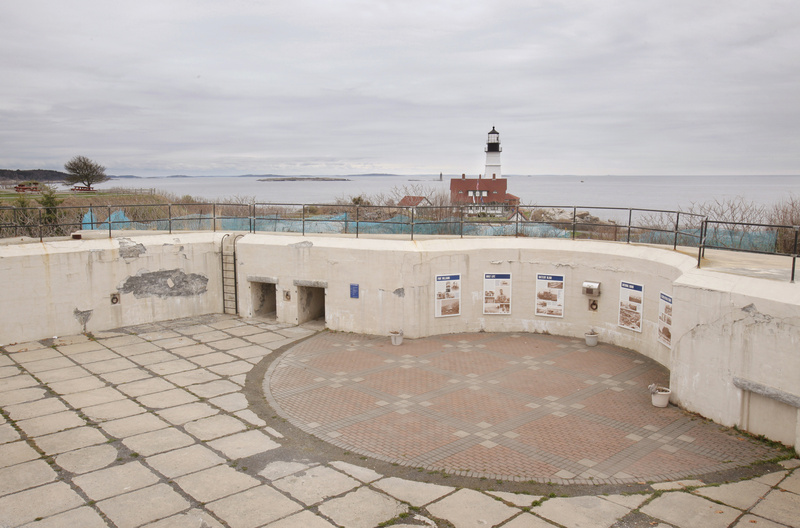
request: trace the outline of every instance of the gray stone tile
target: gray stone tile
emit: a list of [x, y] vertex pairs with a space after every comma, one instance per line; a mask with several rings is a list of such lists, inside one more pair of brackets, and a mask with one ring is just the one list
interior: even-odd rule
[[763, 518], [748, 514], [742, 517], [732, 528], [787, 528], [787, 525], [776, 523]]
[[135, 397], [170, 390], [175, 388], [175, 386], [164, 379], [158, 378], [150, 378], [119, 385], [118, 389], [122, 392], [131, 397]]
[[[232, 528], [255, 528], [292, 514], [301, 510], [301, 505], [285, 497], [277, 491], [266, 485], [257, 487], [208, 504], [206, 507], [228, 524]], [[253, 508], [252, 504], [258, 504], [259, 508]]]
[[201, 503], [213, 501], [257, 486], [261, 483], [258, 480], [227, 465], [219, 465], [211, 468], [177, 478], [174, 481], [189, 495]]
[[96, 389], [62, 396], [65, 401], [72, 406], [79, 409], [87, 407], [125, 399], [125, 395], [113, 388], [109, 387], [104, 387]]
[[339, 470], [364, 483], [369, 483], [382, 478], [382, 475], [370, 469], [340, 461], [334, 461], [329, 464]]
[[246, 375], [244, 374], [239, 374], [241, 375], [229, 376], [228, 380], [242, 387], [245, 385], [246, 381]]
[[760, 477], [753, 479], [753, 481], [761, 483], [771, 487], [776, 486], [785, 478], [788, 473], [787, 471], [779, 471], [763, 475]]
[[773, 490], [759, 503], [752, 509], [750, 513], [793, 527], [800, 525], [800, 514], [800, 495], [794, 493], [777, 490]]
[[248, 345], [248, 343], [239, 338], [232, 338], [218, 341], [215, 341], [210, 345], [214, 348], [221, 351], [226, 351], [231, 350], [236, 348], [240, 348]]
[[196, 334], [192, 337], [196, 340], [202, 343], [209, 343], [220, 340], [227, 339], [230, 337], [227, 333], [220, 331], [214, 331], [200, 334]]
[[62, 346], [66, 346], [76, 344], [89, 342], [90, 338], [83, 334], [73, 334], [73, 335], [58, 337], [54, 337], [53, 344], [58, 347]]
[[90, 372], [83, 368], [78, 366], [68, 368], [44, 372], [36, 375], [42, 382], [47, 384], [92, 376]]
[[58, 455], [55, 459], [57, 465], [67, 471], [77, 474], [81, 474], [104, 468], [116, 461], [119, 456], [119, 452], [114, 446], [107, 444], [101, 444], [72, 451]]
[[264, 345], [249, 345], [229, 350], [227, 353], [238, 358], [247, 360], [250, 359], [259, 359], [271, 353], [271, 350]]
[[45, 518], [61, 512], [75, 508], [84, 504], [84, 500], [64, 482], [56, 482], [0, 498], [0, 525], [12, 527], [20, 526], [33, 521], [40, 517]]
[[196, 365], [184, 359], [177, 359], [175, 360], [169, 361], [148, 366], [148, 368], [157, 374], [162, 376], [195, 369]]
[[126, 438], [122, 440], [123, 444], [133, 451], [143, 456], [147, 456], [187, 446], [194, 443], [194, 439], [174, 428], [167, 428]]
[[131, 400], [121, 400], [96, 406], [86, 407], [81, 411], [92, 420], [102, 421], [121, 418], [146, 412], [146, 410], [135, 402]]
[[599, 497], [632, 510], [638, 508], [646, 500], [651, 496], [649, 495], [635, 495], [606, 495]]
[[105, 386], [104, 382], [96, 377], [92, 376], [88, 376], [84, 377], [76, 378], [70, 380], [48, 383], [49, 388], [53, 390], [55, 393], [63, 395], [87, 391], [100, 388]]
[[238, 361], [234, 361], [224, 364], [209, 366], [208, 370], [222, 376], [232, 376], [241, 374], [245, 374], [253, 369], [253, 365], [245, 361], [240, 360]]
[[795, 471], [780, 483], [780, 488], [790, 491], [796, 494], [800, 494], [800, 471]]
[[198, 384], [220, 379], [220, 376], [217, 375], [210, 372], [205, 369], [197, 369], [190, 371], [182, 372], [165, 376], [163, 377], [176, 385], [183, 387], [190, 385]]
[[9, 353], [13, 353], [11, 354], [27, 351], [37, 350], [45, 348], [42, 344], [37, 341], [31, 341], [27, 342], [5, 345], [5, 350]]
[[204, 398], [211, 398], [225, 394], [240, 391], [242, 387], [226, 380], [217, 380], [206, 383], [187, 386], [186, 389], [198, 396]]
[[[500, 498], [500, 499], [517, 507], [530, 507], [534, 501], [540, 500], [543, 496], [538, 496], [519, 493], [497, 492], [488, 491], [487, 494]], [[640, 500], [643, 501], [644, 497]]]
[[169, 427], [169, 424], [151, 413], [144, 413], [132, 416], [104, 422], [99, 426], [104, 430], [112, 437], [119, 439]]
[[54, 481], [57, 477], [57, 475], [44, 460], [34, 460], [12, 466], [6, 467], [0, 469], [0, 496], [14, 493]]
[[728, 527], [741, 514], [737, 510], [722, 505], [716, 504], [700, 497], [680, 492], [666, 493], [640, 509], [646, 514], [681, 528], [695, 528], [699, 526], [706, 528], [717, 528]]
[[395, 477], [389, 477], [374, 483], [373, 486], [400, 500], [408, 503], [414, 506], [421, 507], [434, 501], [454, 491], [453, 487], [437, 485], [435, 484], [412, 481]]
[[81, 354], [87, 352], [102, 350], [108, 350], [102, 344], [96, 341], [88, 341], [69, 345], [58, 346], [58, 351], [62, 354], [69, 356]]
[[172, 349], [179, 348], [196, 344], [194, 339], [180, 335], [175, 332], [171, 332], [173, 336], [163, 339], [153, 340], [153, 344], [165, 349]]
[[254, 326], [246, 325], [240, 325], [240, 326], [231, 328], [226, 331], [232, 336], [241, 337], [262, 333], [264, 332], [264, 330]]
[[4, 354], [0, 351], [0, 366], [14, 366], [15, 364], [8, 354]]
[[83, 506], [69, 511], [51, 516], [41, 520], [23, 526], [23, 528], [62, 528], [66, 527], [87, 528], [105, 528], [108, 526], [101, 516], [91, 508], [87, 506]]
[[105, 346], [112, 349], [133, 344], [137, 344], [146, 342], [141, 338], [134, 335], [124, 335], [122, 336], [99, 340], [100, 343]]
[[203, 324], [192, 324], [194, 325], [189, 325], [178, 327], [173, 328], [173, 330], [181, 334], [186, 335], [192, 335], [209, 332], [215, 330], [211, 327]]
[[46, 398], [30, 402], [6, 406], [4, 410], [7, 412], [11, 419], [16, 421], [53, 414], [60, 412], [67, 411], [69, 408], [56, 398]]
[[22, 372], [20, 368], [15, 366], [0, 366], [0, 378], [4, 378], [16, 375], [18, 375]]
[[107, 438], [98, 430], [90, 427], [80, 427], [35, 438], [34, 441], [47, 455], [57, 454], [107, 442]]
[[86, 425], [86, 423], [75, 411], [64, 411], [62, 412], [40, 417], [23, 420], [17, 422], [17, 426], [21, 428], [27, 435], [32, 437], [45, 435], [69, 429]]
[[0, 425], [0, 444], [3, 444], [17, 440], [21, 437], [19, 435], [15, 430], [10, 424]]
[[183, 358], [189, 358], [204, 354], [213, 353], [214, 349], [205, 344], [195, 344], [193, 345], [171, 349], [172, 353]]
[[236, 358], [222, 352], [216, 352], [208, 354], [200, 355], [190, 358], [191, 361], [202, 367], [233, 362]]
[[27, 363], [24, 364], [25, 369], [30, 373], [34, 374], [47, 371], [75, 366], [75, 363], [68, 358], [64, 356]]
[[137, 365], [125, 358], [117, 358], [119, 359], [108, 360], [84, 365], [84, 368], [95, 374], [106, 374], [112, 372], [130, 369], [136, 367]]
[[280, 447], [280, 445], [273, 441], [266, 435], [256, 430], [251, 430], [222, 438], [209, 442], [208, 445], [214, 449], [221, 451], [224, 455], [233, 460], [250, 456]]
[[334, 526], [322, 518], [308, 511], [303, 511], [267, 525], [263, 528], [334, 528]]
[[[507, 523], [503, 525], [503, 528], [554, 528], [554, 525], [535, 516], [528, 513], [523, 513]], [[662, 526], [647, 527], [650, 528], [662, 528]]]
[[30, 375], [24, 374], [22, 375], [14, 376], [0, 379], [0, 392], [11, 391], [29, 387], [34, 387], [39, 385], [39, 382]]
[[161, 350], [151, 352], [134, 356], [131, 357], [131, 360], [143, 366], [149, 366], [178, 359], [178, 357], [168, 352]]
[[209, 402], [219, 407], [228, 412], [232, 412], [246, 409], [248, 406], [247, 400], [244, 394], [237, 392], [209, 399]]
[[141, 368], [127, 368], [127, 369], [105, 373], [100, 375], [101, 378], [112, 384], [121, 384], [144, 379], [152, 377], [150, 373]]
[[694, 493], [742, 510], [747, 510], [770, 491], [770, 487], [764, 484], [752, 481], [737, 482], [739, 483], [724, 484], [717, 487], [706, 487], [697, 489]]
[[73, 483], [82, 489], [87, 496], [94, 500], [101, 500], [155, 484], [159, 481], [159, 477], [139, 462], [130, 462], [123, 465], [119, 465], [85, 474], [74, 478]]
[[0, 445], [0, 468], [11, 466], [40, 458], [39, 453], [29, 446], [27, 442], [23, 441], [18, 441], [7, 443]]
[[331, 519], [337, 524], [351, 528], [372, 528], [407, 511], [407, 507], [392, 498], [367, 488], [361, 488], [342, 497], [330, 500], [319, 506], [320, 512]]
[[203, 441], [211, 440], [244, 430], [248, 427], [239, 420], [229, 416], [223, 415], [216, 415], [191, 422], [187, 422], [184, 426], [185, 431]]
[[463, 489], [457, 492], [429, 505], [426, 509], [433, 515], [448, 520], [457, 528], [494, 526], [518, 513], [519, 510], [511, 508], [488, 496], [473, 490]]
[[144, 528], [225, 528], [219, 522], [206, 512], [198, 509], [193, 509], [186, 512], [150, 524], [146, 524]]
[[191, 446], [160, 454], [148, 457], [146, 460], [149, 465], [168, 478], [173, 478], [209, 468], [218, 465], [223, 464], [225, 460], [209, 449], [199, 444], [196, 444]]
[[174, 425], [181, 425], [189, 421], [195, 420], [217, 414], [220, 411], [205, 403], [191, 403], [157, 411], [157, 414]]
[[160, 350], [159, 347], [151, 343], [145, 342], [141, 343], [117, 347], [112, 348], [119, 354], [126, 357], [132, 357], [141, 354], [143, 354]]
[[577, 497], [550, 499], [531, 511], [540, 516], [563, 525], [577, 527], [610, 526], [629, 513], [632, 509], [594, 496]]
[[309, 506], [316, 504], [330, 497], [336, 496], [359, 487], [361, 483], [344, 474], [326, 466], [316, 466], [304, 472], [288, 476], [273, 482], [274, 486], [290, 495], [297, 500]]
[[197, 401], [197, 397], [182, 389], [175, 389], [166, 391], [142, 396], [135, 399], [146, 407], [154, 409], [161, 409], [178, 406]]
[[[190, 504], [182, 497], [165, 484], [157, 484], [157, 485], [128, 493], [98, 502], [97, 507], [102, 511], [120, 528], [136, 528], [146, 523], [155, 521], [175, 514], [188, 508]], [[143, 504], [148, 506], [143, 509]]]
[[309, 469], [308, 465], [298, 462], [276, 461], [268, 464], [259, 474], [261, 476], [269, 480], [275, 480]]
[[44, 398], [47, 392], [44, 388], [36, 387], [30, 387], [21, 389], [3, 392], [0, 392], [0, 406], [5, 407], [12, 405], [39, 400]]
[[266, 426], [266, 422], [262, 419], [257, 416], [254, 412], [248, 409], [237, 411], [233, 413], [236, 417], [240, 418], [253, 425], [257, 427], [262, 427]]
[[63, 356], [60, 352], [52, 348], [42, 348], [41, 345], [38, 345], [39, 348], [11, 354], [13, 360], [20, 364], [25, 364], [48, 359], [59, 358]]
[[69, 358], [76, 363], [80, 364], [84, 364], [107, 360], [115, 359], [120, 357], [119, 355], [99, 345], [100, 349], [73, 355], [70, 355]]

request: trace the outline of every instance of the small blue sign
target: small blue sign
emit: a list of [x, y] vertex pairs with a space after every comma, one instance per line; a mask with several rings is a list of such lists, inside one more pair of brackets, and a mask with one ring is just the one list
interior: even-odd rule
[[359, 284], [351, 284], [350, 287], [350, 298], [355, 298], [355, 299], [359, 298]]

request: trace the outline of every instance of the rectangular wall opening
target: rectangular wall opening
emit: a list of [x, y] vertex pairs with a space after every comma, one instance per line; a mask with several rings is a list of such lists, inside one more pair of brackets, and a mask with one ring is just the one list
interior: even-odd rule
[[319, 287], [297, 286], [298, 306], [298, 325], [310, 321], [320, 320], [325, 321], [325, 288]]
[[271, 283], [251, 282], [252, 299], [253, 313], [255, 317], [271, 319], [276, 319], [277, 295], [276, 285]]

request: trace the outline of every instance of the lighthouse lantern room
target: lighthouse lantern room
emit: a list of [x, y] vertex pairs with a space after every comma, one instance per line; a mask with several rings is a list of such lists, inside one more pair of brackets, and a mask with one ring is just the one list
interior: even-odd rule
[[486, 149], [486, 155], [485, 178], [501, 178], [501, 165], [500, 156], [502, 149], [500, 145], [499, 135], [494, 126], [490, 132], [489, 131]]

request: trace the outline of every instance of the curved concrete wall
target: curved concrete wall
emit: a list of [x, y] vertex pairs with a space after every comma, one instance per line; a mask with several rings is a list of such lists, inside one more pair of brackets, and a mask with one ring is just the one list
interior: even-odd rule
[[[237, 239], [238, 311], [246, 317], [273, 310], [279, 322], [298, 323], [324, 310], [326, 325], [332, 330], [376, 334], [402, 329], [408, 338], [455, 332], [544, 332], [581, 338], [590, 327], [598, 331], [601, 341], [636, 350], [671, 369], [672, 402], [722, 424], [741, 428], [800, 447], [800, 285], [697, 270], [694, 257], [666, 249], [602, 242], [515, 238], [435, 239], [420, 241], [250, 234]], [[133, 234], [112, 239], [50, 242], [0, 247], [0, 279], [4, 288], [0, 313], [0, 345], [222, 311], [220, 250], [223, 232], [166, 235]], [[564, 275], [564, 316], [560, 318], [535, 316], [536, 274]], [[483, 278], [485, 273], [512, 274], [511, 312], [507, 315], [483, 315]], [[644, 285], [642, 332], [636, 332], [619, 326], [620, 280]], [[434, 317], [435, 275], [461, 274], [461, 313], [456, 317]], [[658, 341], [659, 293], [673, 297], [672, 350]], [[580, 287], [585, 280], [602, 283], [597, 311], [591, 311]], [[358, 285], [358, 297], [351, 296], [352, 285]], [[119, 295], [119, 303], [111, 303], [111, 295]]]

